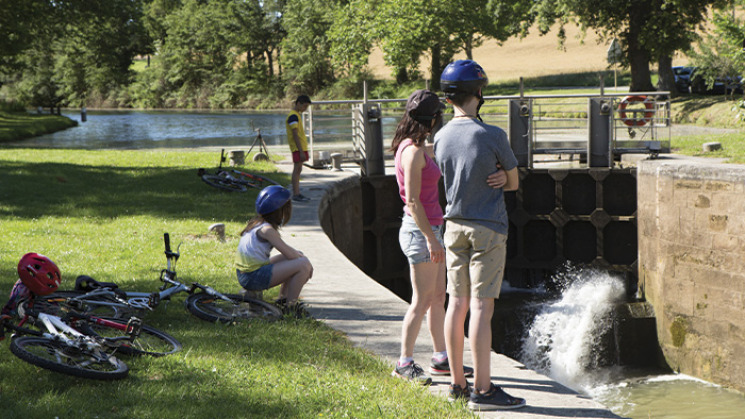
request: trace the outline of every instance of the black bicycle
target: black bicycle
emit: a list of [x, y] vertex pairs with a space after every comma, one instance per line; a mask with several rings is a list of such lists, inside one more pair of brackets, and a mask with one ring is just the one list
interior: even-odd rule
[[255, 188], [262, 189], [267, 186], [274, 185], [279, 185], [279, 183], [269, 178], [259, 175], [234, 169], [227, 169], [222, 167], [226, 159], [225, 150], [222, 148], [219, 165], [214, 173], [209, 173], [203, 168], [199, 168], [197, 173], [205, 183], [219, 189], [234, 192], [245, 192], [250, 188]]
[[195, 282], [189, 285], [183, 283], [178, 280], [175, 266], [180, 254], [178, 246], [176, 252], [171, 251], [169, 233], [164, 233], [164, 239], [167, 262], [166, 268], [161, 271], [160, 278], [163, 284], [157, 293], [121, 291], [116, 284], [99, 282], [89, 277], [79, 277], [76, 281], [76, 290], [59, 292], [42, 297], [37, 297], [37, 304], [42, 306], [49, 305], [53, 306], [63, 301], [67, 304], [71, 304], [90, 313], [121, 318], [155, 309], [162, 301], [168, 300], [177, 293], [185, 292], [189, 294], [185, 301], [186, 309], [195, 316], [206, 321], [228, 323], [242, 320], [257, 319], [272, 321], [282, 318], [283, 314], [280, 308], [270, 303], [241, 294], [224, 294], [210, 287]]

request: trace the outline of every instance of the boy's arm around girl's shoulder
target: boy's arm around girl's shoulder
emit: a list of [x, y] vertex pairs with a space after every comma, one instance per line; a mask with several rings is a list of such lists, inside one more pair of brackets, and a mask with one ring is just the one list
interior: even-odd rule
[[258, 233], [260, 237], [267, 241], [283, 255], [288, 259], [295, 259], [301, 257], [302, 253], [287, 244], [281, 237], [278, 231], [268, 224], [261, 227]]

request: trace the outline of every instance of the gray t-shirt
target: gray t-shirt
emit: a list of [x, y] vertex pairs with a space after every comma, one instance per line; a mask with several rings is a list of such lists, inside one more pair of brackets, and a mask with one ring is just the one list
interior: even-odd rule
[[510, 146], [506, 133], [501, 129], [470, 118], [457, 118], [452, 120], [436, 133], [434, 143], [436, 160], [443, 174], [447, 205], [444, 218], [450, 220], [462, 219], [477, 223], [504, 235], [508, 234], [508, 218], [502, 188], [495, 189], [486, 184], [486, 178], [497, 170], [496, 166], [498, 162], [504, 170], [511, 170], [517, 166], [517, 160]]

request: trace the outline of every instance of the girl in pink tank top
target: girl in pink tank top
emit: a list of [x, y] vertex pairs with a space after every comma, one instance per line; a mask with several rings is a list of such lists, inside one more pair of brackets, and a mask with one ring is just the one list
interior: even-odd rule
[[391, 375], [426, 384], [431, 383], [431, 378], [413, 359], [413, 350], [423, 319], [426, 313], [433, 344], [433, 353], [430, 374], [449, 373], [444, 335], [445, 299], [446, 284], [445, 253], [442, 238], [443, 213], [439, 203], [439, 182], [441, 175], [439, 168], [428, 154], [433, 150], [425, 143], [434, 128], [441, 122], [443, 105], [433, 92], [426, 90], [417, 90], [409, 97], [404, 114], [398, 125], [390, 148], [395, 154], [395, 169], [399, 192], [404, 205], [404, 215], [399, 233], [400, 245], [410, 264], [410, 278], [413, 292], [412, 302], [403, 319], [400, 357]]

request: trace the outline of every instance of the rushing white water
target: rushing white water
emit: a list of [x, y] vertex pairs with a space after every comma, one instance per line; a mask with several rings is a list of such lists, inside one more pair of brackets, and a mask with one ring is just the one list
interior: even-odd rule
[[560, 298], [555, 301], [541, 304], [538, 308], [535, 318], [523, 342], [521, 360], [528, 367], [545, 374], [559, 382], [577, 391], [585, 393], [603, 379], [595, 375], [602, 371], [590, 367], [597, 366], [599, 359], [599, 340], [612, 326], [611, 311], [615, 305], [623, 300], [625, 293], [623, 281], [608, 274], [592, 270], [575, 270], [563, 275], [564, 289]]

